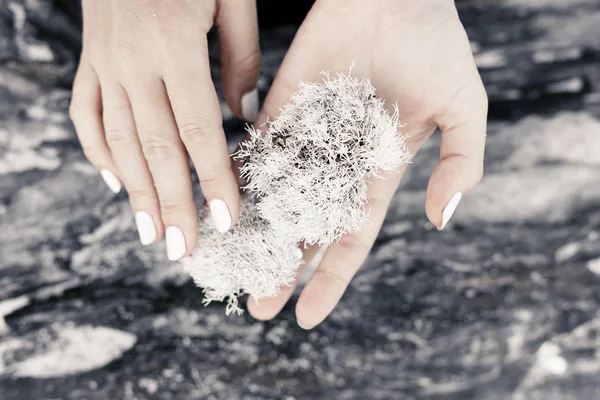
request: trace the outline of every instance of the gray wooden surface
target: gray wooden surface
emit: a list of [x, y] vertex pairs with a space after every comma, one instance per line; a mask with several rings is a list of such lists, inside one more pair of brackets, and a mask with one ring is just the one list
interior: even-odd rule
[[[201, 307], [201, 293], [179, 269], [165, 260], [164, 242], [142, 249], [125, 194], [113, 196], [94, 169], [85, 161], [66, 113], [80, 38], [76, 19], [60, 0], [1, 0], [0, 5], [0, 317], [0, 399], [380, 399], [591, 400], [599, 397], [600, 373], [600, 117], [600, 3], [596, 0], [466, 0], [458, 3], [491, 101], [485, 177], [481, 185], [464, 199], [447, 230], [438, 233], [425, 219], [423, 203], [427, 179], [438, 154], [439, 134], [430, 140], [416, 159], [392, 205], [384, 227], [370, 257], [331, 317], [314, 331], [306, 333], [295, 325], [293, 301], [274, 322], [258, 322], [247, 316], [226, 318], [222, 306]], [[263, 97], [296, 28], [287, 26], [262, 31], [264, 63], [260, 87]], [[224, 122], [233, 145], [240, 136], [243, 124], [230, 118]]]

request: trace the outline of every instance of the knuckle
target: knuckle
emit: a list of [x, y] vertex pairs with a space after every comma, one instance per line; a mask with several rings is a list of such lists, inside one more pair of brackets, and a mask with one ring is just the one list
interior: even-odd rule
[[132, 107], [131, 103], [128, 98], [126, 98], [119, 101], [112, 101], [107, 104], [103, 104], [104, 112], [114, 117], [117, 116], [123, 116], [132, 113]]
[[134, 61], [134, 57], [135, 53], [134, 46], [130, 43], [126, 41], [122, 40], [115, 45], [114, 50], [115, 55], [118, 61], [123, 64], [130, 65], [136, 65]]
[[179, 212], [183, 209], [183, 205], [180, 201], [174, 200], [161, 200], [160, 203], [160, 210], [162, 215], [172, 215]]
[[246, 56], [234, 62], [233, 66], [234, 66], [235, 70], [241, 73], [255, 73], [259, 71], [262, 63], [262, 59], [260, 51], [256, 49]]
[[406, 143], [409, 145], [413, 145], [418, 146], [423, 142], [430, 136], [433, 129], [429, 129], [431, 130], [422, 130], [415, 133], [412, 133], [408, 135], [406, 139]]
[[347, 285], [349, 282], [348, 278], [345, 277], [334, 269], [332, 268], [321, 268], [320, 267], [319, 272], [324, 278], [333, 282], [337, 284], [340, 284]]
[[157, 35], [157, 47], [160, 53], [163, 57], [165, 61], [173, 62], [180, 69], [185, 69], [186, 65], [190, 70], [198, 65], [193, 62], [201, 58], [198, 56], [203, 53], [204, 49], [201, 48], [199, 41], [194, 43], [199, 51], [198, 53], [194, 52], [190, 53], [188, 45], [187, 33], [183, 31], [181, 27], [177, 27], [171, 24], [162, 24], [158, 29], [159, 31]]
[[165, 44], [171, 44], [177, 42], [178, 33], [178, 28], [181, 24], [176, 23], [174, 19], [174, 14], [166, 12], [166, 13], [157, 14], [158, 19], [157, 23], [153, 24], [154, 32], [156, 33], [156, 37], [159, 42]]
[[365, 240], [359, 234], [353, 233], [342, 236], [339, 241], [338, 244], [347, 251], [366, 253], [370, 251], [371, 247], [371, 243]]
[[112, 149], [122, 147], [128, 147], [132, 145], [132, 141], [133, 133], [119, 127], [112, 127], [107, 129], [105, 133], [108, 146]]
[[158, 203], [158, 200], [153, 190], [139, 189], [128, 189], [128, 194], [131, 202], [136, 204], [149, 203]]
[[[231, 171], [216, 169], [210, 171], [206, 171], [207, 168], [197, 168], [198, 171], [203, 171], [198, 173], [199, 182], [203, 194], [208, 198], [213, 198], [215, 197], [220, 198], [231, 195], [230, 191], [235, 189], [229, 187], [227, 173], [231, 173]], [[208, 169], [212, 169], [210, 165], [207, 165]]]
[[206, 123], [195, 121], [197, 122], [188, 122], [184, 123], [179, 126], [179, 133], [183, 143], [184, 143], [187, 148], [197, 148], [206, 146], [210, 144], [211, 142], [209, 131], [206, 127], [207, 125]]
[[203, 190], [203, 192], [209, 192], [214, 191], [220, 186], [221, 182], [221, 181], [217, 176], [213, 175], [201, 175], [203, 176], [199, 176], [200, 184]]
[[156, 135], [154, 135], [142, 141], [142, 151], [149, 165], [159, 167], [163, 165], [174, 156], [175, 150], [174, 144], [167, 139]]

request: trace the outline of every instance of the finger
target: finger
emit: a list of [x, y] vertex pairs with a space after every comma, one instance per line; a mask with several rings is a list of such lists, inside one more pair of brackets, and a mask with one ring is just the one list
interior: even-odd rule
[[173, 261], [189, 254], [195, 246], [197, 235], [197, 215], [194, 203], [188, 156], [178, 134], [177, 126], [172, 113], [166, 91], [162, 82], [159, 78], [139, 79], [131, 88], [130, 97], [132, 108], [142, 150], [151, 174], [158, 195], [161, 218], [165, 227], [167, 254], [168, 258]]
[[482, 86], [477, 85], [476, 89], [456, 101], [454, 106], [441, 118], [437, 122], [442, 130], [442, 135], [440, 151], [440, 160], [433, 171], [428, 184], [425, 207], [428, 218], [439, 230], [443, 229], [456, 209], [463, 194], [477, 185], [482, 178], [485, 140], [486, 134], [487, 98]]
[[259, 100], [257, 86], [261, 63], [256, 6], [256, 0], [220, 0], [219, 9], [216, 21], [218, 28], [221, 70], [221, 80], [224, 96], [231, 109], [238, 117], [242, 117], [249, 122], [254, 122], [257, 117], [259, 109]]
[[[280, 110], [285, 104], [289, 102], [294, 92], [298, 91], [298, 86], [301, 81], [308, 82], [314, 82], [322, 79], [321, 71], [346, 71], [353, 61], [351, 57], [344, 56], [337, 58], [332, 66], [330, 59], [313, 52], [309, 58], [304, 49], [310, 46], [305, 43], [300, 43], [303, 39], [298, 39], [301, 35], [304, 25], [300, 29], [288, 51], [270, 88], [262, 108], [259, 113], [254, 125], [260, 129], [263, 124], [268, 120], [274, 120], [279, 116]], [[239, 176], [239, 170], [244, 160], [234, 159], [234, 169], [239, 186], [243, 187], [245, 184], [244, 180]], [[353, 72], [363, 73], [356, 67]], [[247, 134], [245, 139], [250, 138]]]
[[[308, 82], [313, 82], [318, 81], [323, 78], [319, 71], [334, 69], [328, 69], [325, 65], [320, 62], [321, 58], [317, 56], [306, 60], [306, 55], [298, 51], [303, 46], [294, 46], [295, 40], [287, 53], [275, 78], [270, 88], [262, 108], [259, 113], [254, 125], [259, 129], [263, 129], [261, 126], [268, 120], [272, 121], [278, 117], [281, 109], [285, 104], [289, 102], [294, 92], [298, 91], [298, 86], [301, 81]], [[239, 169], [243, 164], [243, 160], [238, 159], [234, 159], [234, 170], [239, 187], [243, 187], [246, 183], [239, 175]], [[352, 64], [352, 60], [348, 60], [347, 64], [343, 66], [341, 70], [346, 70]], [[243, 140], [249, 139], [250, 135], [248, 133]]]
[[228, 231], [237, 221], [239, 214], [239, 194], [237, 182], [233, 172], [225, 135], [222, 126], [222, 118], [218, 99], [211, 79], [207, 48], [205, 47], [192, 57], [176, 49], [172, 51], [174, 60], [186, 60], [175, 62], [170, 72], [163, 75], [170, 102], [177, 124], [179, 134], [195, 166], [199, 178], [202, 191], [209, 205], [218, 230], [222, 232]]
[[110, 85], [103, 85], [102, 89], [103, 109], [103, 118], [106, 140], [122, 181], [128, 193], [135, 218], [141, 243], [145, 245], [152, 243], [159, 239], [163, 233], [163, 227], [160, 216], [160, 207], [153, 181], [138, 138], [130, 102], [125, 90], [119, 84], [115, 83]]
[[279, 313], [291, 297], [301, 278], [315, 255], [320, 248], [314, 244], [303, 251], [303, 260], [304, 262], [300, 267], [296, 275], [296, 278], [291, 286], [285, 286], [281, 287], [280, 291], [276, 296], [262, 299], [249, 298], [247, 304], [248, 311], [255, 319], [264, 321], [272, 319]]
[[366, 259], [381, 227], [391, 200], [407, 166], [403, 166], [398, 172], [386, 175], [385, 179], [375, 179], [369, 183], [368, 191], [369, 195], [368, 205], [369, 213], [368, 221], [359, 232], [344, 235], [339, 242], [330, 245], [317, 269], [302, 291], [296, 307], [296, 315], [298, 324], [304, 329], [311, 329], [323, 321], [331, 312], [339, 301], [352, 278]]
[[[328, 8], [329, 4], [325, 2], [321, 3], [317, 2], [297, 32], [292, 43], [289, 48], [273, 82], [257, 119], [257, 125], [264, 123], [268, 116], [271, 120], [278, 116], [282, 107], [289, 102], [293, 93], [297, 91], [300, 82], [316, 82], [321, 81], [323, 77], [320, 71], [339, 72], [348, 73], [350, 67], [354, 64], [351, 71], [353, 76], [358, 78], [370, 76], [372, 64], [368, 62], [359, 62], [365, 58], [365, 54], [371, 54], [373, 49], [359, 46], [341, 48], [346, 43], [367, 43], [358, 37], [365, 34], [364, 30], [357, 27], [347, 33], [353, 37], [344, 36], [324, 38], [314, 34], [314, 30], [319, 30], [318, 25], [330, 24], [334, 5]], [[332, 51], [337, 56], [331, 57]]]
[[99, 169], [102, 177], [112, 192], [117, 193], [121, 190], [122, 185], [116, 174], [117, 169], [113, 161], [105, 139], [102, 121], [102, 105], [100, 85], [95, 70], [82, 59], [74, 79], [73, 90], [69, 113], [74, 125], [84, 153], [92, 165]]

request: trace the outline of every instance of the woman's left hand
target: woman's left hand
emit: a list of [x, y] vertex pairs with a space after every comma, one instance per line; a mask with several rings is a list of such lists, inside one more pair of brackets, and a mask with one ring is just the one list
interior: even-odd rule
[[[268, 95], [258, 122], [277, 117], [280, 108], [288, 102], [299, 81], [318, 81], [320, 71], [347, 72], [353, 62], [352, 76], [369, 78], [380, 96], [390, 105], [397, 103], [404, 128], [409, 135], [409, 149], [414, 154], [438, 126], [442, 131], [440, 159], [429, 180], [425, 207], [428, 218], [439, 230], [446, 224], [462, 195], [476, 185], [482, 177], [487, 114], [487, 96], [473, 59], [468, 39], [453, 2], [449, 0], [317, 0], [297, 34]], [[403, 169], [385, 179], [372, 181], [369, 188], [370, 223], [359, 232], [346, 235], [338, 242], [329, 247], [316, 271], [306, 285], [297, 303], [296, 313], [299, 326], [310, 329], [323, 321], [337, 304], [349, 283], [366, 258], [377, 236], [392, 198], [403, 175]], [[285, 287], [278, 297], [248, 302], [250, 314], [261, 320], [273, 318], [286, 303], [294, 289]]]

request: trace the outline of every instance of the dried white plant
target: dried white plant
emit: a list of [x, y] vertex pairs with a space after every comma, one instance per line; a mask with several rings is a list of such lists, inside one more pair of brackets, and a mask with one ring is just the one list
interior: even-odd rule
[[281, 286], [291, 285], [301, 262], [301, 252], [294, 242], [272, 232], [268, 222], [260, 218], [253, 200], [248, 196], [242, 196], [240, 215], [238, 223], [227, 233], [219, 233], [207, 207], [201, 212], [197, 248], [191, 256], [182, 260], [184, 268], [192, 277], [197, 285], [203, 288], [205, 297], [203, 303], [207, 305], [214, 301], [227, 301], [226, 314], [234, 313], [239, 314], [243, 312], [238, 303], [238, 296], [248, 294], [258, 299], [277, 295]]
[[250, 138], [242, 143], [236, 157], [244, 160], [240, 175], [248, 182], [245, 189], [257, 197], [259, 215], [269, 222], [274, 231], [297, 242], [328, 244], [338, 240], [343, 234], [360, 230], [367, 220], [367, 182], [370, 177], [380, 177], [382, 172], [392, 172], [408, 161], [411, 155], [406, 146], [405, 137], [401, 134], [397, 107], [393, 106], [393, 113], [388, 112], [382, 99], [375, 96], [375, 89], [368, 79], [358, 79], [341, 73], [331, 78], [326, 72], [323, 81], [316, 83], [300, 83], [298, 90], [276, 120], [266, 123], [264, 132], [259, 129], [249, 128]]

